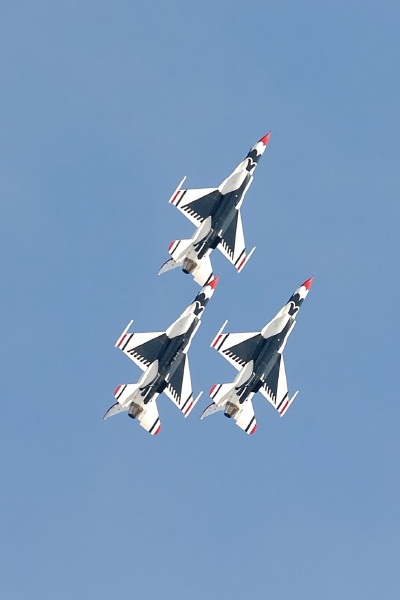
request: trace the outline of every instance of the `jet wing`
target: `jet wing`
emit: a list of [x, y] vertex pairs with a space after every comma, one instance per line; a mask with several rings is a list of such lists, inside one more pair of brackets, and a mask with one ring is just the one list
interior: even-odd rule
[[238, 370], [244, 367], [246, 363], [251, 362], [258, 344], [263, 339], [260, 332], [224, 334], [222, 332], [226, 324], [226, 321], [223, 326], [214, 339], [211, 345], [215, 349]]
[[221, 195], [217, 188], [205, 188], [201, 189], [179, 189], [174, 193], [169, 202], [175, 206], [180, 211], [193, 223], [198, 227], [207, 217], [211, 215], [217, 201], [220, 199]]
[[120, 337], [115, 346], [119, 348], [136, 364], [144, 371], [145, 369], [157, 359], [162, 349], [164, 344], [167, 340], [166, 332], [138, 333], [126, 333], [132, 322], [131, 321]]
[[285, 369], [283, 356], [279, 354], [276, 362], [259, 391], [271, 404], [279, 413], [282, 417], [283, 416], [296, 396], [298, 392], [290, 399], [289, 396]]
[[235, 216], [223, 236], [218, 246], [218, 248], [221, 252], [235, 267], [239, 272], [241, 271], [252, 254], [254, 252], [255, 248], [246, 256], [246, 251], [244, 237], [242, 222], [240, 210], [237, 210]]
[[192, 390], [191, 377], [189, 367], [188, 357], [185, 353], [183, 357], [174, 373], [167, 383], [167, 388], [163, 391], [177, 407], [181, 410], [185, 417], [188, 416], [194, 407], [201, 394], [195, 399], [193, 397]]

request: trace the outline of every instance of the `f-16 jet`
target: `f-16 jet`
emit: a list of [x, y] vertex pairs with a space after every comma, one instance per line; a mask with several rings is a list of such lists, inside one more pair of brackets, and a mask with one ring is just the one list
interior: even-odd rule
[[157, 397], [164, 392], [186, 417], [191, 413], [202, 392], [194, 400], [192, 390], [191, 379], [187, 354], [192, 339], [201, 323], [201, 316], [209, 300], [212, 296], [218, 281], [217, 276], [199, 292], [192, 302], [180, 316], [165, 332], [143, 333], [128, 333], [132, 320], [121, 335], [115, 345], [144, 371], [137, 384], [123, 384], [116, 388], [114, 395], [117, 401], [105, 414], [104, 420], [125, 410], [132, 419], [137, 419], [142, 427], [152, 435], [158, 434], [161, 427], [156, 401]]
[[302, 303], [308, 294], [313, 278], [312, 276], [298, 288], [279, 312], [259, 333], [222, 333], [227, 321], [223, 325], [211, 344], [218, 352], [239, 370], [238, 374], [233, 383], [213, 385], [209, 393], [214, 402], [206, 408], [200, 418], [204, 418], [219, 411], [224, 411], [225, 416], [234, 419], [239, 427], [249, 434], [253, 434], [257, 427], [252, 402], [253, 397], [258, 391], [268, 400], [281, 416], [285, 414], [298, 393], [289, 398], [283, 355], [283, 351], [288, 338], [296, 322], [296, 317]]
[[169, 201], [189, 219], [197, 228], [191, 239], [174, 240], [170, 245], [168, 251], [171, 256], [162, 266], [159, 271], [158, 275], [179, 266], [184, 273], [191, 274], [199, 285], [204, 285], [213, 278], [210, 256], [213, 249], [218, 248], [236, 268], [238, 272], [242, 270], [255, 249], [254, 247], [248, 255], [246, 251], [240, 209], [245, 195], [253, 180], [253, 174], [259, 160], [264, 152], [269, 140], [270, 132], [253, 146], [245, 158], [236, 168], [231, 175], [220, 184], [218, 188], [192, 189], [181, 189], [186, 177], [181, 182]]

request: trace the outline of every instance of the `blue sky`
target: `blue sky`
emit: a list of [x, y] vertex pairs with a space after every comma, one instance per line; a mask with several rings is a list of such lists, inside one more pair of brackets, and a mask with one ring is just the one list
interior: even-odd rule
[[[2, 206], [2, 361], [0, 595], [8, 600], [168, 598], [291, 599], [397, 599], [399, 594], [399, 408], [398, 395], [399, 199], [400, 127], [399, 34], [400, 5], [396, 1], [214, 2], [209, 1], [127, 2], [120, 0], [64, 2], [4, 0], [1, 10], [0, 174]], [[102, 422], [117, 384], [137, 381], [140, 372], [113, 344], [132, 317], [135, 331], [163, 331], [197, 294], [197, 284], [177, 270], [157, 277], [171, 240], [191, 235], [193, 227], [167, 200], [185, 174], [188, 187], [215, 187], [226, 177], [257, 140], [271, 129], [271, 138], [242, 209], [246, 242], [258, 249], [240, 276], [222, 256], [212, 254], [220, 282], [189, 352], [194, 390], [205, 393], [187, 421], [164, 396], [158, 401], [163, 431], [154, 439], [124, 415]], [[259, 428], [249, 437], [220, 415], [199, 421], [211, 384], [231, 381], [236, 371], [208, 346], [225, 318], [230, 331], [259, 331], [304, 280], [315, 273], [315, 280], [285, 351], [289, 387], [301, 393], [282, 420], [260, 396], [254, 402]]]

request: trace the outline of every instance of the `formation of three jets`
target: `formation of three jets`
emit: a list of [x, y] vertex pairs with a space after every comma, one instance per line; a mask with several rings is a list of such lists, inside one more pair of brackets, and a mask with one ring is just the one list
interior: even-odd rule
[[[130, 322], [115, 345], [144, 371], [137, 384], [119, 385], [113, 394], [117, 401], [107, 412], [103, 418], [125, 411], [152, 435], [156, 435], [161, 428], [156, 399], [163, 391], [187, 418], [201, 395], [193, 396], [187, 353], [192, 339], [200, 325], [202, 314], [217, 285], [218, 277], [213, 278], [210, 256], [213, 249], [219, 248], [240, 273], [254, 250], [246, 254], [240, 209], [245, 195], [253, 179], [254, 170], [267, 145], [270, 133], [254, 145], [245, 158], [218, 188], [194, 189], [181, 189], [182, 181], [169, 201], [188, 217], [197, 227], [191, 239], [173, 241], [169, 247], [170, 259], [161, 267], [159, 274], [177, 267], [190, 274], [202, 288], [193, 301], [165, 332], [143, 333], [129, 333]], [[257, 427], [251, 398], [259, 391], [274, 407], [283, 416], [296, 396], [289, 397], [282, 353], [288, 337], [294, 326], [297, 313], [313, 282], [311, 277], [299, 287], [273, 319], [258, 333], [223, 333], [226, 321], [211, 345], [240, 372], [232, 383], [214, 385], [209, 392], [213, 401], [203, 412], [201, 419], [221, 410], [247, 433], [252, 435]]]

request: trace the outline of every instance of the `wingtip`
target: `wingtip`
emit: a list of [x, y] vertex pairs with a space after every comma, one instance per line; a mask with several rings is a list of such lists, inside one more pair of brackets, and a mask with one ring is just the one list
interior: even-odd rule
[[179, 184], [169, 200], [169, 203], [174, 204], [177, 197], [182, 190], [181, 191], [181, 187], [186, 179], [186, 175]]

